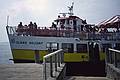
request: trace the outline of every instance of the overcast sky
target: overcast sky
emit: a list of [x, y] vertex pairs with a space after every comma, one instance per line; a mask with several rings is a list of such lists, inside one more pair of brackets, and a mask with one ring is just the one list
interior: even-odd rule
[[73, 1], [74, 3], [74, 14], [78, 16], [83, 19], [86, 19], [88, 23], [97, 24], [102, 21], [109, 18], [114, 16], [116, 15], [120, 15], [120, 0], [0, 0], [0, 42], [3, 42], [8, 41], [8, 40], [5, 28], [6, 24], [6, 16], [9, 15], [9, 25], [14, 25], [12, 26], [18, 25], [19, 22], [23, 22], [23, 24], [29, 24], [30, 21], [36, 22], [39, 26], [51, 26], [52, 21], [58, 16], [58, 13], [63, 12], [68, 12], [68, 10], [67, 6], [70, 6]]

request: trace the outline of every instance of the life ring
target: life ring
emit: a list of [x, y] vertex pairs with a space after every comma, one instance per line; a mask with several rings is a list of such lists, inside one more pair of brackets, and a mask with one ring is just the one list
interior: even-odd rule
[[99, 31], [99, 27], [95, 26], [95, 30], [98, 32]]
[[83, 26], [83, 31], [86, 32], [87, 32], [87, 30], [86, 26]]

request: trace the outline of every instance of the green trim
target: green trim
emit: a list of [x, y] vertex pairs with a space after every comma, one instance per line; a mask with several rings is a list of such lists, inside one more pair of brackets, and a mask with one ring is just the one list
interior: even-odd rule
[[22, 50], [14, 49], [12, 50], [13, 58], [14, 59], [23, 59], [26, 60], [24, 59], [29, 60], [34, 60], [34, 51], [32, 50]]
[[[36, 51], [30, 50], [24, 50], [14, 49], [12, 50], [13, 58], [13, 59], [17, 59], [26, 60], [35, 60], [35, 54], [34, 56], [35, 52]], [[64, 56], [64, 61], [67, 62], [76, 62], [89, 61], [89, 54], [87, 53], [65, 53]], [[49, 53], [48, 52], [47, 50], [41, 50], [43, 51], [39, 51], [39, 53], [40, 59], [38, 60], [42, 61], [43, 60], [43, 56], [44, 56]], [[101, 52], [100, 55], [100, 59], [101, 61], [105, 60], [105, 53]]]
[[86, 53], [65, 53], [64, 56], [64, 61], [67, 62], [75, 62], [88, 61], [89, 59], [88, 54]]

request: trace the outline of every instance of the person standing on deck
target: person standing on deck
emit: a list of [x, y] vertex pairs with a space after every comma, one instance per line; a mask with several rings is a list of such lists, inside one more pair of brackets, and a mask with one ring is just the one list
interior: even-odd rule
[[37, 25], [35, 21], [33, 25], [34, 30], [33, 31], [33, 35], [36, 35], [37, 33]]
[[30, 22], [29, 26], [28, 24], [29, 30], [29, 34], [30, 36], [33, 35], [33, 26], [34, 26], [32, 22]]
[[35, 21], [34, 24], [34, 29], [37, 29], [37, 25]]
[[21, 21], [18, 25], [18, 30], [17, 28], [18, 35], [22, 35], [23, 33], [23, 25]]

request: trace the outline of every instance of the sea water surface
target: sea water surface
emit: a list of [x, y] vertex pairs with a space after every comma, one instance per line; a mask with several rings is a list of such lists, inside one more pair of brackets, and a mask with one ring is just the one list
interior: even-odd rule
[[12, 55], [9, 42], [0, 42], [0, 64], [13, 64], [13, 61], [9, 59], [13, 59], [12, 56]]

